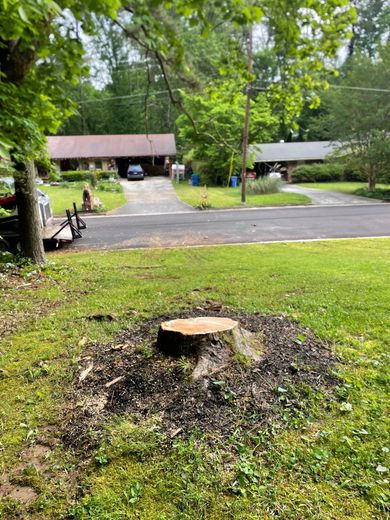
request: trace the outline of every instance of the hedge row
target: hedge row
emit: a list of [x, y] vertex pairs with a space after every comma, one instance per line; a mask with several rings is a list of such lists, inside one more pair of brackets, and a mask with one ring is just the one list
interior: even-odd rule
[[98, 180], [107, 180], [113, 177], [117, 178], [117, 174], [115, 171], [105, 170], [90, 171], [88, 170], [77, 170], [75, 171], [71, 171], [61, 172], [61, 180], [71, 182], [79, 182], [84, 181], [89, 183], [95, 187]]
[[366, 179], [364, 175], [359, 171], [355, 171], [342, 164], [336, 163], [317, 163], [313, 164], [304, 164], [297, 167], [292, 173], [292, 182], [322, 182], [345, 181], [365, 181]]

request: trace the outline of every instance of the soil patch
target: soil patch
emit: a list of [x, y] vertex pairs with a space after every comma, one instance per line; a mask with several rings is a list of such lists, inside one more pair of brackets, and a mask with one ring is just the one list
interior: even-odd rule
[[[26, 305], [30, 297], [25, 294], [26, 290], [30, 291], [30, 294], [42, 287], [42, 285], [48, 281], [48, 276], [40, 272], [33, 273], [28, 276], [24, 276], [18, 268], [8, 268], [0, 264], [0, 338], [4, 339], [9, 335], [14, 334], [18, 331], [26, 327], [26, 324], [33, 320], [36, 320], [47, 313], [48, 302], [44, 299], [36, 299], [33, 306]], [[50, 306], [56, 305], [56, 303], [50, 302]], [[13, 302], [10, 307], [9, 302]]]
[[[130, 414], [134, 421], [141, 423], [151, 417], [155, 418], [162, 432], [168, 435], [187, 435], [195, 429], [225, 437], [229, 435], [238, 427], [244, 430], [258, 430], [279, 417], [284, 408], [303, 410], [307, 404], [307, 397], [320, 392], [324, 407], [331, 396], [333, 386], [338, 379], [330, 372], [336, 360], [327, 344], [315, 337], [310, 330], [298, 326], [289, 319], [279, 316], [264, 316], [256, 314], [241, 314], [224, 310], [214, 312], [198, 308], [175, 316], [160, 316], [144, 323], [136, 330], [124, 330], [110, 343], [90, 346], [85, 353], [72, 392], [70, 408], [64, 412], [65, 428], [63, 438], [66, 445], [76, 448], [88, 448], [93, 442], [93, 432], [99, 433], [102, 421], [119, 414]], [[264, 354], [261, 360], [246, 365], [242, 360], [232, 358], [227, 366], [217, 373], [194, 382], [189, 377], [196, 360], [165, 356], [156, 349], [157, 330], [161, 322], [174, 318], [206, 316], [227, 317], [237, 321], [247, 330], [260, 336], [264, 347]]]
[[0, 499], [9, 498], [19, 501], [23, 504], [28, 505], [35, 501], [39, 495], [38, 491], [31, 486], [24, 482], [26, 478], [23, 474], [27, 467], [33, 467], [37, 473], [45, 473], [48, 467], [47, 459], [50, 455], [51, 451], [49, 447], [40, 444], [36, 444], [29, 447], [20, 454], [20, 461], [8, 474], [4, 473], [0, 476]]

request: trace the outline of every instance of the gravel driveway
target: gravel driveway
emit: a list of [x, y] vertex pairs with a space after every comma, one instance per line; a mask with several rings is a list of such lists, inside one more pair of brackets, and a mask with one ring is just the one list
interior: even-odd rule
[[128, 202], [123, 206], [109, 213], [112, 214], [121, 215], [144, 214], [187, 212], [194, 211], [192, 208], [178, 199], [175, 192], [170, 179], [167, 177], [151, 177], [147, 176], [144, 180], [130, 181], [123, 179], [121, 181]]

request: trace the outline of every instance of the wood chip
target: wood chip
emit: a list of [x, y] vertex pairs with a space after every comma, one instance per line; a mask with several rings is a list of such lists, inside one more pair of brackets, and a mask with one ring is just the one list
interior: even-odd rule
[[117, 344], [119, 345], [115, 345], [111, 347], [111, 350], [121, 350], [127, 347], [126, 346], [125, 344]]
[[88, 375], [92, 370], [94, 366], [92, 362], [87, 368], [80, 373], [79, 380], [80, 383], [85, 380]]
[[118, 377], [113, 380], [109, 382], [104, 385], [107, 389], [108, 388], [115, 384], [121, 380], [124, 379], [124, 376], [120, 376]]
[[183, 431], [183, 429], [182, 428], [178, 428], [178, 429], [171, 433], [170, 437], [173, 438], [177, 436], [177, 435]]

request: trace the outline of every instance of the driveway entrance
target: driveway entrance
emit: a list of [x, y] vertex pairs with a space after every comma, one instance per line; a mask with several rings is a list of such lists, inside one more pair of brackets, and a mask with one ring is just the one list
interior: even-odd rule
[[380, 204], [381, 201], [355, 195], [319, 189], [308, 188], [291, 184], [293, 185], [286, 185], [283, 189], [284, 192], [296, 193], [306, 195], [311, 198], [313, 205], [327, 206], [328, 205], [367, 205]]
[[120, 181], [125, 193], [128, 202], [122, 207], [112, 211], [110, 214], [123, 215], [142, 214], [146, 214], [186, 212], [194, 211], [192, 208], [178, 199], [175, 192], [170, 179], [167, 177], [146, 177], [141, 181], [130, 181], [123, 179]]

